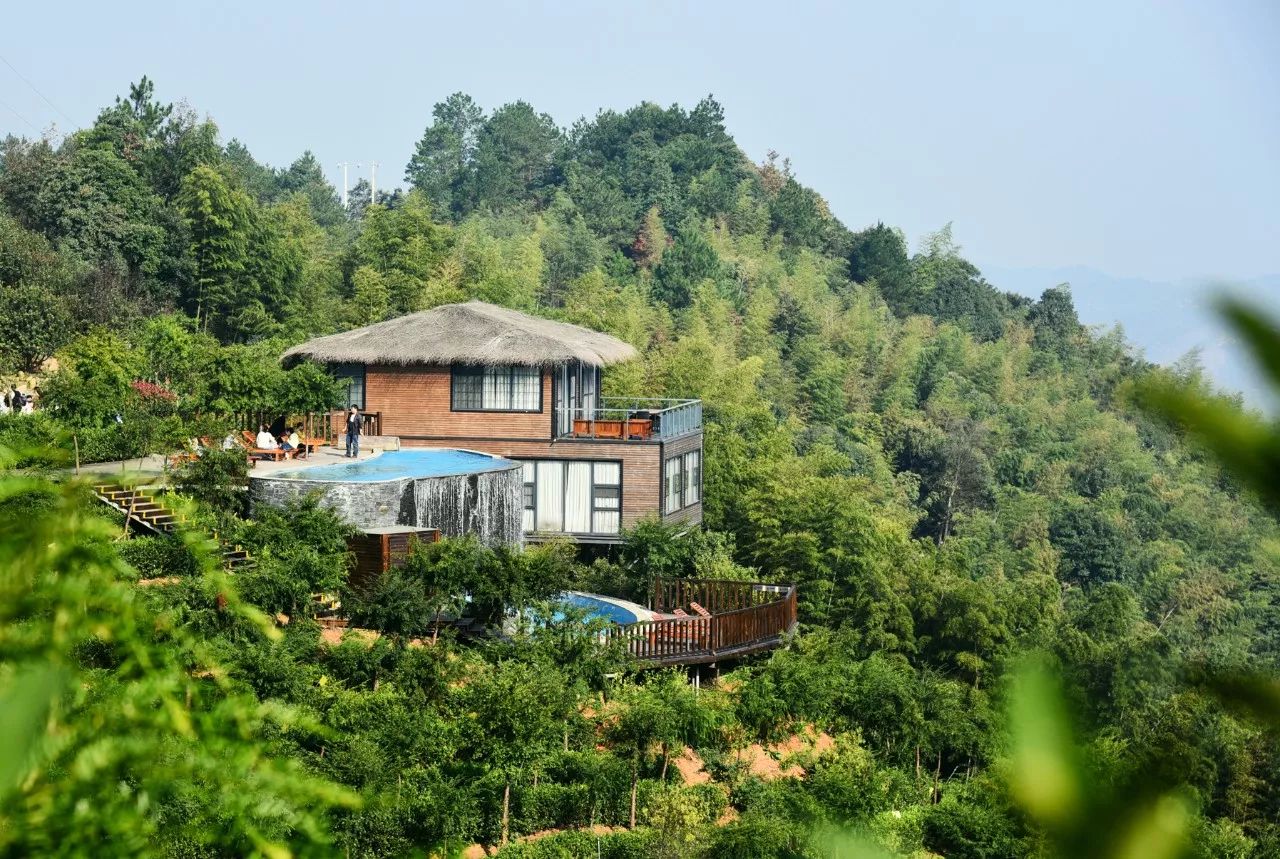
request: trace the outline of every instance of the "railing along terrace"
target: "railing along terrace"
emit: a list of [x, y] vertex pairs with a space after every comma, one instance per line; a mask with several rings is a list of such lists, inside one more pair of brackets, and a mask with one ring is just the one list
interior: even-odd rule
[[[319, 427], [321, 431], [317, 434], [328, 439], [335, 445], [346, 431], [347, 411], [333, 411], [322, 416]], [[382, 436], [382, 413], [378, 412], [361, 412], [362, 426], [362, 434], [370, 436]]]
[[684, 434], [700, 430], [702, 426], [702, 400], [692, 399], [630, 398], [601, 398], [599, 408], [571, 408], [571, 420], [568, 435], [572, 437], [635, 440], [668, 440]]
[[630, 655], [639, 661], [659, 665], [678, 665], [708, 663], [749, 654], [776, 647], [798, 622], [796, 588], [792, 585], [778, 585], [716, 580], [658, 580], [654, 584], [653, 610], [662, 613], [683, 612], [687, 615], [640, 622], [609, 629], [608, 636], [611, 641], [619, 642]]

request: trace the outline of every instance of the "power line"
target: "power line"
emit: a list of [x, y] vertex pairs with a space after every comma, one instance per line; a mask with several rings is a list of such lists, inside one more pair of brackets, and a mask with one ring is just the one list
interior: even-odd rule
[[0, 105], [6, 108], [25, 124], [38, 134], [40, 133], [40, 130], [15, 109], [3, 101], [0, 101]]
[[76, 128], [76, 122], [69, 117], [66, 113], [61, 110], [47, 97], [29, 80], [24, 76], [2, 55], [0, 55], [0, 60], [30, 88], [56, 112], [66, 119], [72, 129]]

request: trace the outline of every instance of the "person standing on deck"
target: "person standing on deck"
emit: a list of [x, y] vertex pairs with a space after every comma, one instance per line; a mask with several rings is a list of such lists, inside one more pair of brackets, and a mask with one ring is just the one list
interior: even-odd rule
[[358, 407], [353, 404], [347, 416], [346, 429], [346, 457], [359, 457], [359, 438], [362, 428], [362, 417]]

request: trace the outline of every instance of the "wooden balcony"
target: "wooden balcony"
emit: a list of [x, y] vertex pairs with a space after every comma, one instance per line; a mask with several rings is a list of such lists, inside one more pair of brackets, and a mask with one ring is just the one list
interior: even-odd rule
[[794, 585], [776, 585], [720, 580], [659, 580], [655, 581], [652, 609], [658, 613], [684, 615], [634, 623], [609, 629], [609, 641], [619, 643], [636, 660], [651, 666], [695, 665], [733, 659], [776, 648], [794, 630], [798, 622], [796, 589]]
[[641, 398], [602, 398], [597, 409], [573, 409], [567, 431], [557, 433], [557, 438], [646, 441], [664, 441], [702, 430], [702, 400]]

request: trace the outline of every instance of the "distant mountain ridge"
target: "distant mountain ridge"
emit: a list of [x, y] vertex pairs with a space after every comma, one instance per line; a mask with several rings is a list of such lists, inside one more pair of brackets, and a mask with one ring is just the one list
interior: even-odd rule
[[1201, 364], [1210, 377], [1223, 389], [1241, 392], [1249, 405], [1276, 413], [1279, 405], [1260, 382], [1249, 359], [1231, 332], [1222, 325], [1211, 308], [1212, 297], [1229, 291], [1280, 313], [1280, 273], [1234, 282], [1195, 278], [1167, 281], [1115, 276], [1086, 266], [1018, 268], [987, 265], [981, 268], [987, 280], [998, 288], [1037, 298], [1044, 290], [1061, 283], [1069, 283], [1081, 321], [1089, 325], [1121, 325], [1128, 340], [1142, 351], [1147, 360], [1168, 366], [1194, 350], [1199, 350]]

